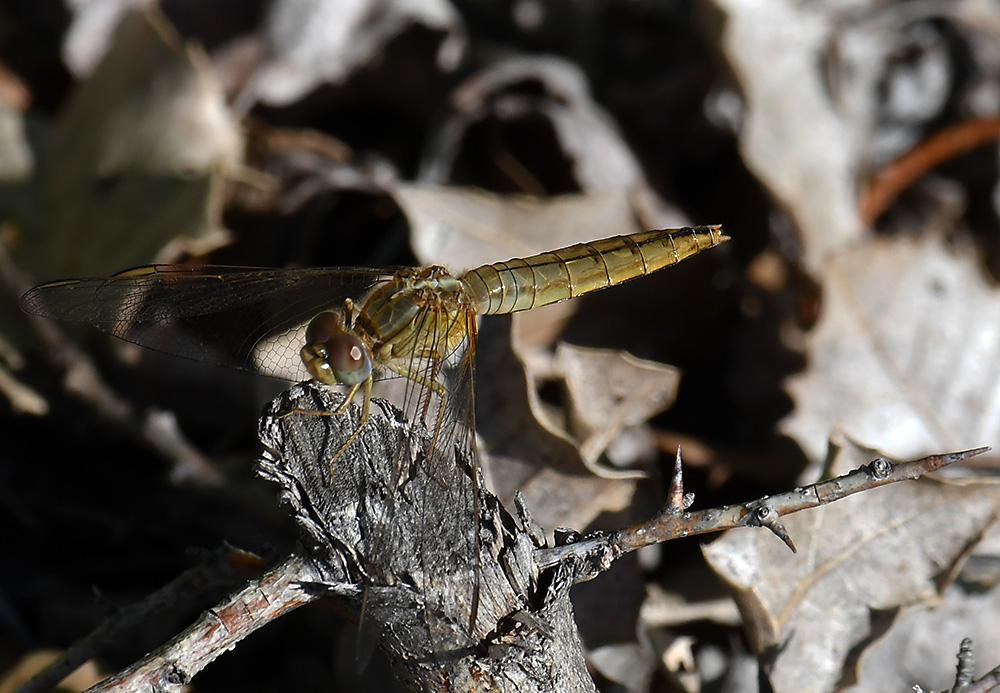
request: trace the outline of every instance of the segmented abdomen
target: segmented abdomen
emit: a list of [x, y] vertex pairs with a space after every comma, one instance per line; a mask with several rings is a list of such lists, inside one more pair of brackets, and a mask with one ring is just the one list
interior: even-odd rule
[[549, 304], [614, 285], [676, 263], [707, 248], [716, 246], [730, 239], [722, 233], [720, 225], [677, 229], [653, 230], [580, 244], [532, 256], [482, 266], [465, 273], [461, 278], [477, 314], [503, 314]]

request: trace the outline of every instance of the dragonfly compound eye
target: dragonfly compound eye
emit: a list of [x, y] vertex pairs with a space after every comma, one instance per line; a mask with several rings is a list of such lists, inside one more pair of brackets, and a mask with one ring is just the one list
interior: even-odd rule
[[336, 313], [328, 311], [319, 314], [311, 320], [306, 329], [305, 338], [306, 343], [317, 345], [325, 343], [336, 334], [344, 332], [340, 316]]
[[354, 385], [364, 382], [369, 376], [372, 370], [371, 359], [368, 349], [358, 337], [344, 327], [344, 320], [340, 313], [328, 311], [320, 314], [311, 320], [306, 330], [306, 344], [301, 351], [301, 357], [311, 375], [317, 380], [329, 385], [339, 384]]
[[347, 385], [355, 385], [364, 381], [369, 377], [372, 369], [371, 361], [368, 350], [361, 340], [354, 335], [345, 332], [341, 332], [329, 338], [326, 342], [327, 362], [338, 382]]

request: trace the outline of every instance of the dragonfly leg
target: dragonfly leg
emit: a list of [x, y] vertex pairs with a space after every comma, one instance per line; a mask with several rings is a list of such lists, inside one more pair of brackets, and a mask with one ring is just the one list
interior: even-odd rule
[[[359, 434], [366, 424], [369, 416], [371, 395], [373, 378], [369, 373], [369, 377], [364, 382], [364, 391], [362, 397], [362, 412], [359, 420], [358, 425], [347, 439], [330, 459], [328, 463], [332, 480], [334, 469], [333, 464], [344, 452]], [[351, 401], [360, 384], [351, 387], [348, 395], [342, 403], [333, 414], [341, 413]]]
[[384, 363], [385, 367], [410, 380], [424, 386], [429, 390], [423, 403], [421, 416], [423, 421], [426, 421], [426, 417], [430, 404], [431, 391], [439, 396], [441, 401], [439, 406], [430, 447], [428, 451], [428, 457], [433, 452], [442, 423], [445, 410], [446, 391], [442, 384], [436, 380], [437, 370], [440, 359], [439, 351], [429, 350], [420, 354], [420, 358], [425, 358], [431, 360], [433, 364], [430, 377], [421, 373], [412, 371], [403, 364]]
[[325, 410], [316, 410], [296, 408], [280, 416], [281, 419], [294, 414], [314, 416], [337, 416], [343, 413], [351, 402], [363, 383], [359, 383], [351, 386], [342, 402], [333, 411]]
[[362, 412], [357, 426], [347, 439], [330, 459], [328, 463], [330, 468], [331, 478], [333, 474], [333, 464], [343, 453], [359, 434], [367, 422], [369, 416], [371, 395], [373, 378], [370, 374], [363, 382], [351, 386], [341, 403], [333, 410], [320, 410], [294, 409], [279, 417], [284, 418], [293, 414], [313, 416], [337, 416], [343, 413], [353, 400], [359, 390], [364, 386], [362, 405]]

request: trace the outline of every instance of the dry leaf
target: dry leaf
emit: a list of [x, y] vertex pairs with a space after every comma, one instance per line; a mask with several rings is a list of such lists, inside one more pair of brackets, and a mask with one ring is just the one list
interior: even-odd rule
[[726, 15], [722, 46], [744, 92], [745, 114], [740, 135], [740, 148], [744, 161], [790, 215], [803, 238], [804, 264], [816, 273], [828, 252], [858, 238], [863, 232], [854, 206], [859, 140], [855, 125], [836, 111], [820, 68], [835, 23], [824, 6], [787, 0], [715, 0]]
[[438, 51], [438, 66], [445, 71], [454, 69], [465, 50], [465, 31], [461, 18], [447, 0], [389, 0], [377, 4], [364, 0], [278, 0], [270, 4], [265, 30], [270, 48], [269, 60], [260, 68], [252, 86], [257, 99], [271, 106], [286, 105], [296, 101], [324, 83], [341, 83], [358, 69], [378, 59], [390, 41], [412, 25], [417, 24], [445, 35]]
[[616, 467], [633, 467], [654, 457], [656, 448], [652, 433], [646, 425], [647, 420], [673, 405], [680, 380], [680, 371], [674, 367], [633, 357], [628, 352], [587, 348], [560, 343], [555, 354], [556, 367], [564, 380], [569, 399], [569, 432], [579, 443], [583, 462], [597, 475], [608, 475], [608, 470], [596, 463], [605, 452]]
[[[773, 655], [770, 679], [776, 692], [829, 691], [852, 680], [855, 658], [861, 655], [863, 644], [886, 627], [897, 608], [937, 599], [960, 563], [1000, 511], [1000, 484], [961, 485], [926, 479], [876, 489], [809, 511], [788, 516], [782, 520], [799, 549], [795, 555], [771, 534], [751, 529], [733, 530], [703, 550], [709, 563], [734, 591], [754, 651]], [[840, 449], [837, 470], [870, 461], [869, 451], [847, 444]]]
[[501, 195], [476, 189], [414, 184], [400, 184], [391, 191], [411, 224], [411, 244], [419, 262], [426, 264], [443, 264], [456, 273], [485, 264], [540, 253], [573, 244], [638, 231], [634, 213], [626, 195], [621, 190], [543, 198], [520, 195]]
[[972, 637], [977, 663], [976, 677], [983, 675], [1000, 661], [1000, 632], [994, 616], [1000, 612], [1000, 588], [995, 587], [987, 592], [977, 592], [959, 584], [952, 584], [946, 590], [940, 602], [931, 605], [906, 608], [896, 619], [888, 633], [864, 652], [859, 663], [859, 684], [846, 690], [852, 693], [864, 693], [868, 691], [910, 691], [915, 684], [927, 690], [944, 690], [954, 684], [954, 662], [961, 640]]
[[96, 276], [152, 260], [171, 242], [177, 251], [196, 244], [203, 250], [225, 240], [217, 221], [219, 166], [234, 165], [241, 145], [238, 130], [227, 111], [221, 91], [210, 75], [203, 52], [184, 46], [160, 14], [154, 12], [128, 14], [116, 32], [112, 46], [90, 78], [78, 88], [52, 130], [38, 164], [43, 231], [31, 235], [25, 263], [46, 276]]
[[129, 10], [155, 7], [153, 0], [103, 0], [97, 3], [90, 0], [67, 0], [65, 4], [72, 13], [73, 18], [64, 38], [62, 54], [66, 65], [73, 74], [80, 78], [90, 75], [109, 49], [117, 26]]
[[1000, 443], [1000, 369], [996, 356], [1000, 351], [1000, 294], [985, 281], [970, 251], [950, 251], [937, 239], [880, 238], [835, 255], [824, 269], [821, 321], [807, 338], [809, 369], [787, 381], [787, 388], [797, 404], [792, 414], [782, 422], [782, 430], [795, 439], [814, 462], [824, 458], [828, 432], [836, 426], [861, 443], [899, 458]]
[[[689, 223], [683, 213], [663, 200], [648, 182], [632, 149], [619, 131], [615, 121], [592, 96], [585, 74], [573, 63], [554, 56], [527, 56], [498, 60], [471, 77], [456, 89], [452, 97], [456, 112], [443, 126], [435, 147], [425, 158], [421, 180], [442, 184], [450, 180], [451, 169], [469, 129], [489, 118], [509, 123], [528, 118], [543, 118], [550, 123], [561, 150], [572, 163], [572, 175], [579, 188], [588, 192], [608, 191], [629, 198], [644, 226], [659, 228], [683, 226]], [[544, 192], [528, 170], [511, 175], [528, 191], [540, 195]], [[609, 227], [592, 237], [597, 238], [626, 233]], [[533, 87], [530, 93], [523, 93], [526, 83]]]
[[[0, 184], [9, 184], [29, 177], [35, 165], [35, 158], [27, 138], [24, 115], [19, 107], [7, 98], [8, 94], [0, 83]], [[6, 77], [0, 69], [0, 82]]]
[[490, 488], [506, 503], [518, 489], [526, 496], [529, 509], [542, 527], [549, 531], [561, 525], [583, 531], [600, 515], [619, 513], [630, 507], [636, 491], [635, 479], [608, 479], [595, 476], [587, 469], [575, 444], [557, 429], [546, 427], [536, 414], [542, 406], [535, 388], [530, 385], [522, 362], [512, 345], [509, 334], [511, 317], [497, 316], [483, 322], [478, 359], [481, 372], [488, 372], [490, 377], [479, 377], [476, 390], [477, 432], [485, 445], [480, 449]]

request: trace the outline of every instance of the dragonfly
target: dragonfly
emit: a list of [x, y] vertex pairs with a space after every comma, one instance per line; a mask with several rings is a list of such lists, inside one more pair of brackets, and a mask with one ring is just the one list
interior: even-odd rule
[[[438, 453], [461, 455], [475, 465], [475, 429], [472, 393], [477, 316], [518, 312], [579, 296], [654, 272], [729, 240], [718, 225], [652, 230], [578, 244], [524, 258], [484, 265], [456, 276], [441, 266], [388, 269], [348, 268], [271, 269], [215, 266], [150, 265], [127, 270], [106, 278], [74, 279], [45, 283], [26, 292], [19, 303], [24, 311], [41, 317], [88, 322], [100, 330], [135, 344], [183, 357], [291, 380], [311, 379], [348, 390], [335, 411], [302, 413], [339, 416], [360, 396], [361, 413], [356, 427], [327, 463], [335, 475], [338, 461], [368, 422], [373, 385], [377, 380], [403, 379], [403, 414], [411, 424], [425, 426], [431, 441], [423, 459]], [[474, 592], [465, 601], [474, 628], [479, 579]], [[478, 565], [478, 530], [470, 532], [471, 559]], [[466, 493], [477, 495], [475, 471]]]

